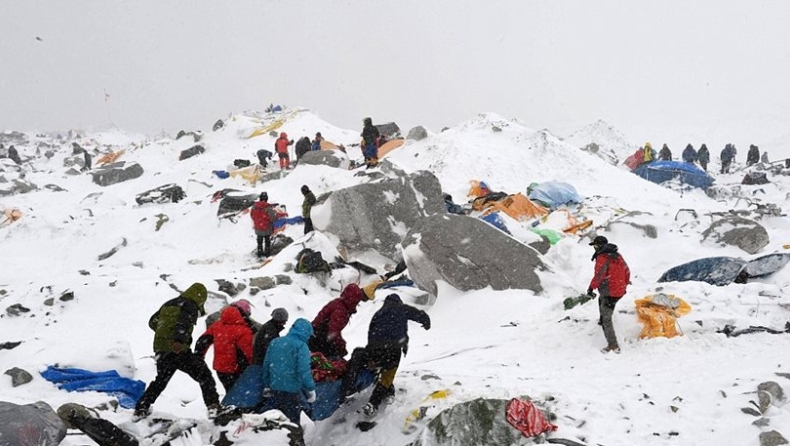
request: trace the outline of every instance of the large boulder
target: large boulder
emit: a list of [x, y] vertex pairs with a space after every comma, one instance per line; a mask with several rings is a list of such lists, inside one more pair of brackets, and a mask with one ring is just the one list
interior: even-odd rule
[[428, 137], [427, 130], [422, 126], [416, 126], [409, 131], [407, 135], [407, 139], [410, 140], [420, 141]]
[[299, 160], [298, 165], [325, 165], [337, 168], [347, 169], [349, 164], [349, 159], [346, 154], [338, 150], [318, 150], [314, 151], [310, 151], [304, 154]]
[[94, 183], [103, 186], [107, 186], [130, 180], [135, 179], [143, 175], [144, 172], [143, 167], [136, 163], [124, 168], [124, 163], [122, 162], [96, 169], [91, 173]]
[[322, 204], [316, 206], [312, 214], [315, 227], [336, 236], [344, 248], [352, 250], [375, 250], [392, 260], [400, 258], [399, 245], [409, 229], [427, 216], [445, 212], [440, 183], [432, 173], [424, 171], [411, 174], [400, 173], [394, 176], [332, 192], [327, 198], [322, 197]]
[[439, 214], [422, 219], [412, 226], [402, 245], [405, 259], [411, 277], [420, 288], [436, 296], [437, 292], [436, 281], [441, 280], [462, 291], [477, 290], [491, 286], [494, 290], [515, 289], [527, 289], [539, 293], [543, 288], [536, 270], [546, 270], [545, 266], [536, 250], [519, 242], [480, 219], [450, 214]]
[[736, 246], [750, 254], [757, 254], [761, 249], [769, 244], [769, 236], [765, 228], [755, 221], [736, 216], [729, 216], [716, 221], [706, 230], [702, 233], [703, 241], [709, 239], [718, 244], [723, 246], [728, 245]]
[[407, 446], [500, 446], [504, 445], [517, 446], [531, 445], [536, 444], [533, 440], [524, 436], [507, 422], [505, 415], [508, 400], [479, 398], [474, 400], [458, 404], [449, 409], [443, 411], [432, 420], [428, 424], [418, 439]]

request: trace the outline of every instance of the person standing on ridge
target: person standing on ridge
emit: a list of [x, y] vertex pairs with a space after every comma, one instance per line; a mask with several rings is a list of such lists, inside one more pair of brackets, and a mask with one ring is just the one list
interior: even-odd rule
[[288, 312], [283, 308], [276, 308], [271, 314], [271, 319], [260, 327], [254, 338], [253, 345], [253, 364], [262, 365], [269, 345], [272, 340], [278, 338], [288, 320], [289, 316]]
[[302, 216], [304, 220], [304, 234], [308, 234], [310, 232], [314, 230], [313, 223], [311, 217], [311, 212], [313, 205], [315, 205], [317, 201], [315, 196], [306, 184], [301, 187], [301, 192], [304, 196], [304, 200], [302, 204]]
[[279, 138], [275, 142], [275, 151], [278, 155], [279, 159], [279, 165], [281, 170], [288, 169], [290, 165], [290, 161], [288, 147], [293, 144], [293, 140], [289, 141], [286, 132], [281, 132]]
[[253, 225], [257, 240], [257, 255], [259, 258], [271, 256], [271, 236], [273, 233], [276, 216], [273, 206], [268, 203], [268, 193], [262, 192], [259, 197], [259, 201], [255, 202], [250, 215], [253, 221]]
[[587, 291], [588, 296], [595, 297], [594, 289], [598, 289], [600, 294], [599, 303], [600, 322], [608, 345], [601, 351], [605, 353], [612, 352], [619, 353], [620, 350], [612, 320], [616, 303], [626, 294], [626, 288], [630, 281], [630, 271], [624, 259], [618, 252], [618, 246], [609, 243], [607, 238], [603, 236], [596, 236], [590, 244], [595, 250], [591, 260], [595, 262], [594, 274]]
[[722, 151], [720, 155], [721, 161], [721, 174], [729, 173], [731, 164], [734, 159], [736, 154], [736, 150], [733, 144], [728, 143]]
[[659, 160], [664, 161], [672, 161], [672, 156], [671, 152], [666, 143], [664, 143], [658, 155]]
[[367, 117], [363, 121], [364, 126], [361, 135], [362, 136], [363, 152], [367, 168], [375, 167], [378, 162], [378, 149], [377, 145], [380, 134], [378, 128], [373, 125], [371, 118]]
[[196, 354], [204, 358], [210, 346], [214, 344], [214, 354], [213, 367], [226, 392], [230, 390], [252, 360], [253, 346], [253, 331], [244, 317], [250, 315], [251, 310], [249, 302], [243, 299], [238, 302], [228, 306], [221, 312], [220, 319], [209, 327], [197, 340], [195, 347]]
[[694, 164], [697, 159], [697, 153], [691, 144], [688, 144], [682, 153], [682, 160], [687, 163]]
[[703, 143], [697, 153], [697, 158], [701, 166], [706, 173], [707, 171], [707, 167], [710, 160], [710, 154], [706, 144]]
[[751, 144], [749, 150], [747, 153], [747, 160], [746, 162], [747, 166], [751, 166], [760, 162], [760, 154], [758, 146]]
[[147, 417], [151, 412], [150, 408], [165, 388], [176, 371], [180, 370], [188, 375], [200, 385], [204, 402], [209, 411], [209, 417], [214, 417], [220, 408], [219, 399], [211, 372], [201, 357], [191, 351], [192, 333], [197, 322], [198, 317], [205, 314], [204, 304], [207, 299], [207, 289], [202, 283], [195, 283], [177, 297], [164, 303], [157, 312], [152, 315], [149, 321], [149, 327], [155, 331], [153, 347], [155, 353], [157, 373], [156, 377], [145, 390], [135, 407], [133, 418], [137, 420]]

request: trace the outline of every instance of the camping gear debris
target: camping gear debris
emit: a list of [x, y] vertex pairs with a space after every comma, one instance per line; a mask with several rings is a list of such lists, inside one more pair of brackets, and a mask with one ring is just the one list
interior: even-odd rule
[[144, 192], [137, 195], [135, 199], [138, 205], [149, 203], [177, 203], [186, 197], [184, 190], [179, 186], [174, 183], [170, 183]]
[[60, 389], [68, 391], [93, 391], [107, 393], [117, 398], [120, 406], [126, 408], [134, 408], [137, 401], [143, 394], [146, 385], [142, 381], [121, 377], [117, 371], [113, 370], [97, 372], [74, 368], [61, 368], [53, 366], [49, 366], [40, 374], [47, 380], [57, 385]]
[[643, 329], [640, 334], [640, 338], [647, 338], [664, 337], [671, 338], [678, 335], [676, 319], [690, 312], [691, 308], [685, 301], [671, 294], [657, 293], [659, 294], [650, 295], [635, 301], [637, 315], [639, 320], [643, 325]]
[[16, 445], [25, 446], [29, 445], [42, 446], [56, 446], [65, 438], [67, 429], [64, 423], [47, 403], [40, 401], [31, 404], [21, 405], [0, 401], [0, 444], [9, 446]]

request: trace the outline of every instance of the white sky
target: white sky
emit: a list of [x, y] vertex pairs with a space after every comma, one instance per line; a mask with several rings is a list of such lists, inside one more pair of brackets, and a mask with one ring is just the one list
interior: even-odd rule
[[[614, 125], [635, 142], [669, 143], [678, 156], [686, 142], [707, 142], [715, 154], [728, 140], [736, 143], [743, 157], [751, 141], [770, 151], [790, 153], [790, 90], [785, 85], [790, 76], [790, 4], [778, 1], [595, 1], [351, 1], [134, 1], [3, 1], [0, 10], [0, 129], [59, 129], [105, 125], [110, 121], [123, 129], [150, 132], [207, 127], [233, 110], [262, 109], [271, 102], [309, 107], [337, 126], [357, 129], [366, 115], [378, 122], [394, 120], [404, 129], [421, 124], [436, 132], [486, 110], [521, 119], [534, 128], [548, 128], [560, 136], [600, 118]], [[104, 103], [104, 90], [112, 97]]]

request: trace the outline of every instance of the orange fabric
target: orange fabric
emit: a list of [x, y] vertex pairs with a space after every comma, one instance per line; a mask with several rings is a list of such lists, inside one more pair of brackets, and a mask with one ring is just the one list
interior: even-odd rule
[[533, 218], [540, 217], [548, 214], [548, 210], [541, 206], [534, 203], [521, 193], [517, 193], [497, 202], [490, 202], [482, 205], [485, 210], [483, 215], [487, 215], [493, 212], [501, 211], [517, 221], [525, 221]]
[[484, 182], [477, 180], [470, 181], [471, 188], [467, 196], [482, 197], [487, 195], [491, 193], [491, 191]]
[[378, 158], [381, 159], [391, 151], [400, 147], [405, 143], [405, 140], [400, 139], [397, 139], [386, 142], [378, 148]]
[[121, 156], [125, 153], [124, 149], [115, 152], [111, 152], [105, 155], [95, 162], [97, 165], [104, 164], [109, 164], [113, 163]]
[[671, 338], [680, 334], [677, 330], [676, 319], [681, 316], [687, 314], [691, 311], [691, 307], [683, 300], [672, 295], [666, 295], [666, 298], [675, 306], [667, 306], [653, 301], [660, 295], [651, 295], [635, 301], [638, 319], [643, 325], [643, 329], [640, 334], [640, 338], [645, 338], [664, 337]]

